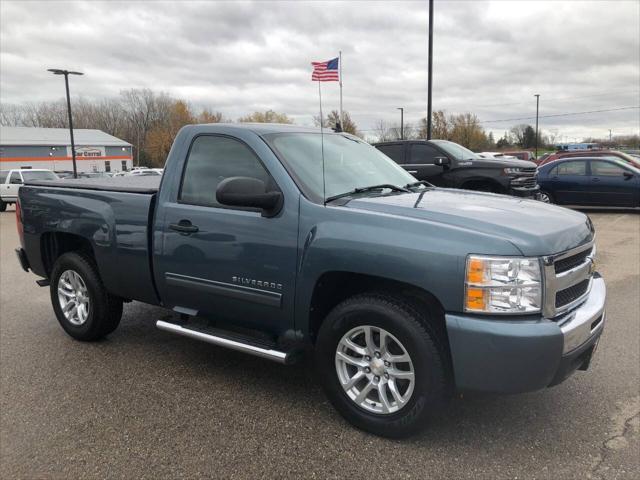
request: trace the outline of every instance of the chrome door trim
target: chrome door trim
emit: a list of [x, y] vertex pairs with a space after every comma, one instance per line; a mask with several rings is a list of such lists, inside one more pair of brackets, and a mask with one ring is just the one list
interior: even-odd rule
[[173, 286], [197, 290], [205, 293], [212, 294], [278, 308], [282, 307], [282, 295], [281, 293], [212, 280], [167, 272], [165, 275], [165, 281], [168, 286]]

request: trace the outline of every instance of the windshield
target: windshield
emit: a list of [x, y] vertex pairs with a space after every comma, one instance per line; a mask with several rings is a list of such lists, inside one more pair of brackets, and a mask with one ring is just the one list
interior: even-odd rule
[[436, 144], [454, 158], [458, 160], [469, 160], [478, 159], [477, 154], [466, 148], [456, 143], [444, 140], [432, 140], [432, 142]]
[[632, 156], [623, 152], [618, 152], [618, 153], [617, 157], [623, 159], [623, 161], [627, 162], [627, 164], [630, 164], [635, 167], [638, 168], [640, 167], [640, 161]]
[[[390, 184], [400, 186], [415, 182], [415, 178], [378, 150], [356, 137], [343, 134], [324, 134], [324, 147], [320, 133], [283, 133], [267, 135], [266, 139], [278, 154], [307, 197], [317, 202], [322, 202], [327, 198], [359, 188], [381, 184]], [[324, 196], [323, 192], [322, 149], [324, 149]]]
[[30, 171], [22, 170], [22, 174], [24, 181], [39, 180], [57, 180], [59, 177], [50, 171]]
[[631, 171], [637, 174], [640, 174], [640, 168], [639, 168], [632, 164], [628, 163], [625, 161], [615, 157], [604, 157], [614, 160], [614, 164], [615, 163], [624, 169], [628, 171]]

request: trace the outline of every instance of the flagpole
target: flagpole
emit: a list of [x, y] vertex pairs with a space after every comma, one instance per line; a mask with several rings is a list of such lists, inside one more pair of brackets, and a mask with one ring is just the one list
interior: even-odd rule
[[343, 52], [339, 51], [339, 76], [340, 98], [340, 126], [343, 131], [344, 129], [343, 106], [343, 99], [342, 90], [343, 86], [342, 79], [342, 53]]

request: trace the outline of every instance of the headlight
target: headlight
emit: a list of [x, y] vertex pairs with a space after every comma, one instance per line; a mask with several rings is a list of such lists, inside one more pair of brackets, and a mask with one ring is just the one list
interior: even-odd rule
[[540, 312], [542, 301], [541, 268], [539, 258], [507, 257], [491, 257], [475, 255], [467, 256], [466, 271], [464, 311], [478, 313], [501, 313], [524, 314]]
[[504, 173], [508, 175], [518, 174], [522, 172], [521, 168], [504, 168]]

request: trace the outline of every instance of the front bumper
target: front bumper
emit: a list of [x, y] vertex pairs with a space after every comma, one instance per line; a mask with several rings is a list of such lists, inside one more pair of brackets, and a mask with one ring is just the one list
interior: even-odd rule
[[510, 194], [516, 196], [529, 198], [532, 197], [536, 198], [540, 190], [539, 186], [537, 185], [534, 187], [516, 187], [512, 185], [510, 188]]
[[464, 390], [504, 393], [518, 393], [537, 390], [560, 383], [578, 369], [588, 368], [591, 357], [604, 328], [606, 288], [604, 280], [595, 273], [590, 293], [581, 305], [554, 320], [528, 317], [527, 321], [517, 317], [492, 317], [451, 314], [445, 315], [456, 385], [459, 390]]

